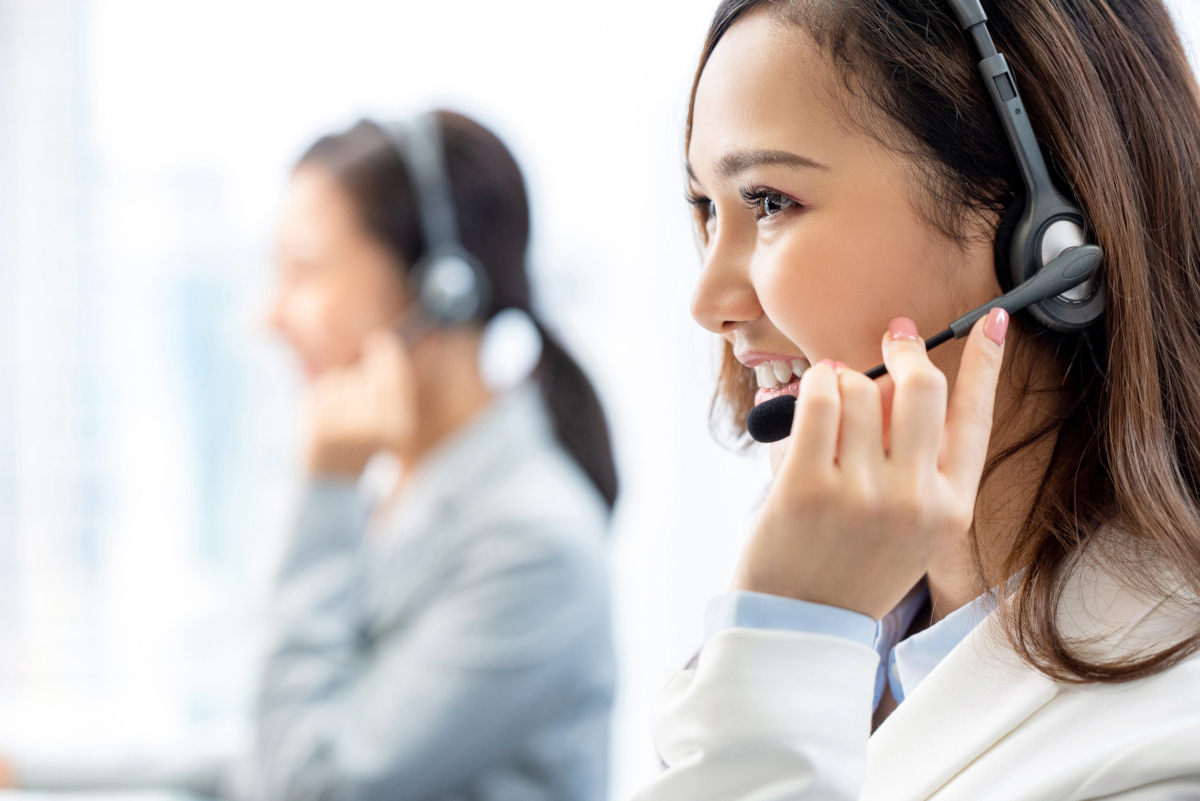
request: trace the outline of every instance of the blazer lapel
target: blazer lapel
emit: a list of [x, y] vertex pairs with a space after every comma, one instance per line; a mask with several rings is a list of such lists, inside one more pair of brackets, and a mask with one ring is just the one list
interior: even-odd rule
[[861, 797], [865, 801], [920, 801], [929, 797], [979, 756], [1053, 698], [1059, 689], [1055, 682], [1022, 663], [1006, 644], [995, 612], [978, 625], [900, 705], [869, 740], [867, 775]]

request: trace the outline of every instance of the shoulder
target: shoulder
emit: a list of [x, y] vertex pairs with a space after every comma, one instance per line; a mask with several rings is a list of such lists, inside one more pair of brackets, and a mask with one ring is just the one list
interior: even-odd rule
[[441, 507], [432, 533], [444, 568], [456, 577], [455, 585], [506, 581], [521, 584], [523, 594], [564, 595], [598, 598], [607, 594], [607, 564], [606, 541], [610, 510], [576, 462], [563, 450], [551, 432], [538, 397], [520, 396], [510, 399], [493, 421], [488, 444], [470, 470], [464, 470], [449, 502]]
[[458, 510], [463, 524], [472, 529], [507, 532], [510, 537], [526, 536], [531, 542], [542, 542], [546, 545], [590, 551], [601, 549], [607, 532], [609, 512], [599, 494], [576, 463], [548, 436], [544, 441], [532, 443], [501, 463], [464, 498]]
[[[1052, 718], [1062, 722], [1062, 744], [1079, 756], [1086, 754], [1093, 766], [1071, 798], [1107, 797], [1200, 775], [1200, 753], [1196, 750], [1200, 739], [1200, 655], [1193, 656], [1153, 676], [1121, 684], [1064, 687], [1049, 713]], [[1162, 798], [1184, 797], [1165, 794]], [[1193, 793], [1200, 788], [1189, 784]]]
[[[1137, 662], [1194, 638], [1200, 630], [1200, 599], [1183, 578], [1174, 573], [1135, 539], [1110, 528], [1105, 530], [1069, 571], [1059, 600], [1056, 619], [1064, 651], [1075, 659], [1094, 664], [1120, 665]], [[1200, 724], [1200, 653], [1193, 652], [1171, 666], [1141, 678], [1123, 682], [1062, 685], [1062, 702], [1092, 706], [1100, 715], [1123, 718], [1132, 732], [1143, 724], [1147, 731], [1170, 720], [1192, 720]]]
[[[1059, 743], [1049, 753], [1070, 756], [1079, 766], [1080, 783], [1069, 798], [1106, 797], [1200, 774], [1200, 758], [1195, 745], [1200, 742], [1200, 654], [1194, 652], [1173, 665], [1143, 678], [1113, 683], [1060, 683], [1053, 700], [1028, 722], [1028, 734], [1040, 733], [1026, 742]], [[1074, 657], [1092, 663], [1115, 664], [1139, 660], [1193, 637], [1200, 626], [1200, 600], [1183, 579], [1172, 574], [1134, 539], [1109, 528], [1072, 568], [1066, 579], [1056, 615], [1064, 650]], [[1048, 762], [1042, 769], [1051, 776], [1056, 767]], [[1040, 757], [1030, 753], [1028, 760], [1035, 763]]]
[[1064, 644], [1073, 656], [1095, 663], [1128, 661], [1160, 651], [1195, 636], [1200, 630], [1200, 598], [1184, 578], [1174, 573], [1139, 540], [1111, 526], [1101, 532], [1071, 568], [1063, 585], [1056, 612], [1056, 623]]
[[444, 552], [448, 560], [445, 581], [437, 590], [440, 618], [461, 616], [465, 623], [455, 627], [461, 640], [466, 637], [477, 644], [469, 649], [461, 641], [455, 647], [486, 655], [487, 664], [525, 665], [557, 661], [560, 665], [581, 664], [589, 674], [607, 661], [611, 637], [609, 576], [604, 541], [607, 513], [562, 457], [544, 452], [517, 459], [489, 480], [476, 485], [476, 491], [463, 501], [457, 515], [458, 545]]

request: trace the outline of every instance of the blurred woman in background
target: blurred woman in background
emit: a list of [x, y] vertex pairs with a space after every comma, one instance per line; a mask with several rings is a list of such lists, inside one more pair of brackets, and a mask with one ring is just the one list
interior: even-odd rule
[[[262, 683], [255, 777], [262, 796], [273, 799], [344, 798], [600, 799], [606, 796], [608, 733], [614, 671], [603, 538], [616, 494], [615, 470], [600, 404], [582, 371], [541, 326], [542, 353], [532, 386], [496, 399], [480, 374], [481, 325], [430, 330], [409, 350], [391, 329], [415, 304], [407, 272], [425, 253], [416, 192], [398, 153], [379, 126], [366, 122], [315, 143], [295, 170], [280, 237], [280, 290], [270, 319], [298, 353], [309, 381], [308, 488], [276, 589], [270, 650]], [[502, 143], [485, 128], [459, 114], [436, 113], [462, 246], [481, 264], [492, 290], [487, 318], [504, 309], [530, 310], [526, 257], [530, 215], [521, 171]], [[395, 490], [372, 508], [365, 508], [355, 484], [370, 457], [383, 450], [402, 466]]]
[[[279, 290], [269, 320], [297, 352], [307, 379], [306, 489], [272, 597], [253, 756], [238, 765], [158, 767], [138, 774], [14, 764], [17, 783], [27, 787], [66, 788], [168, 784], [271, 801], [475, 799], [591, 801], [607, 797], [609, 722], [615, 677], [604, 538], [616, 491], [615, 469], [602, 408], [584, 373], [539, 323], [541, 355], [529, 384], [497, 397], [484, 380], [479, 357], [485, 321], [507, 308], [532, 314], [526, 264], [529, 212], [522, 174], [505, 146], [480, 124], [443, 110], [434, 114], [461, 245], [478, 261], [490, 286], [490, 304], [475, 324], [430, 329], [407, 346], [394, 331], [418, 306], [409, 272], [426, 252], [420, 198], [390, 131], [368, 121], [314, 143], [293, 173], [279, 238]], [[367, 461], [382, 451], [399, 464], [399, 477], [382, 497], [359, 490]]]

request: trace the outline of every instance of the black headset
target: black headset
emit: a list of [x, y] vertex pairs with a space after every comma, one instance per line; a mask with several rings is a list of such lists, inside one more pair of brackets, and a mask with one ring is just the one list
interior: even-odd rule
[[[1002, 289], [1007, 292], [1029, 280], [1068, 249], [1086, 245], [1085, 217], [1078, 205], [1060, 191], [1053, 181], [1005, 56], [997, 52], [986, 23], [987, 19], [979, 0], [949, 0], [960, 26], [972, 39], [981, 59], [978, 66], [985, 87], [999, 116], [1008, 142], [1020, 171], [1025, 190], [1006, 211], [997, 232], [995, 249], [997, 274]], [[1020, 312], [1026, 325], [1038, 332], [1060, 335], [1078, 335], [1102, 317], [1105, 305], [1104, 286], [1097, 280], [1089, 280], [1067, 291], [1036, 302]]]
[[407, 312], [397, 327], [409, 346], [434, 327], [453, 327], [481, 321], [489, 306], [490, 285], [486, 272], [478, 260], [461, 243], [457, 218], [445, 162], [441, 128], [434, 112], [403, 122], [378, 126], [401, 160], [408, 176], [414, 204], [417, 208], [424, 240], [424, 250], [409, 272], [409, 281], [416, 299], [416, 305]]
[[[1021, 316], [1022, 322], [1036, 333], [1060, 339], [1082, 335], [1104, 316], [1105, 291], [1098, 272], [1104, 254], [1098, 246], [1086, 243], [1085, 218], [1080, 206], [1056, 187], [1005, 56], [996, 50], [980, 0], [947, 0], [964, 34], [971, 38], [979, 55], [978, 68], [986, 90], [1000, 118], [1008, 143], [1019, 168], [1024, 190], [1003, 214], [995, 239], [995, 265], [1000, 285], [1005, 294], [959, 318], [943, 331], [926, 340], [927, 349], [967, 336], [975, 322], [996, 307]], [[747, 432], [758, 442], [773, 442], [789, 436], [796, 400], [787, 394], [756, 406], [747, 417]], [[865, 373], [873, 379], [884, 375], [887, 368], [881, 365]]]

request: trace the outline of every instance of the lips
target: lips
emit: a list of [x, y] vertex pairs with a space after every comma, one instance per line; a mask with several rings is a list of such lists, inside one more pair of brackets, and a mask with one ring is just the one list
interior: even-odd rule
[[764, 360], [753, 366], [753, 370], [759, 387], [753, 402], [757, 405], [783, 395], [797, 396], [801, 377], [810, 366], [808, 359], [795, 358], [791, 359], [772, 359]]

